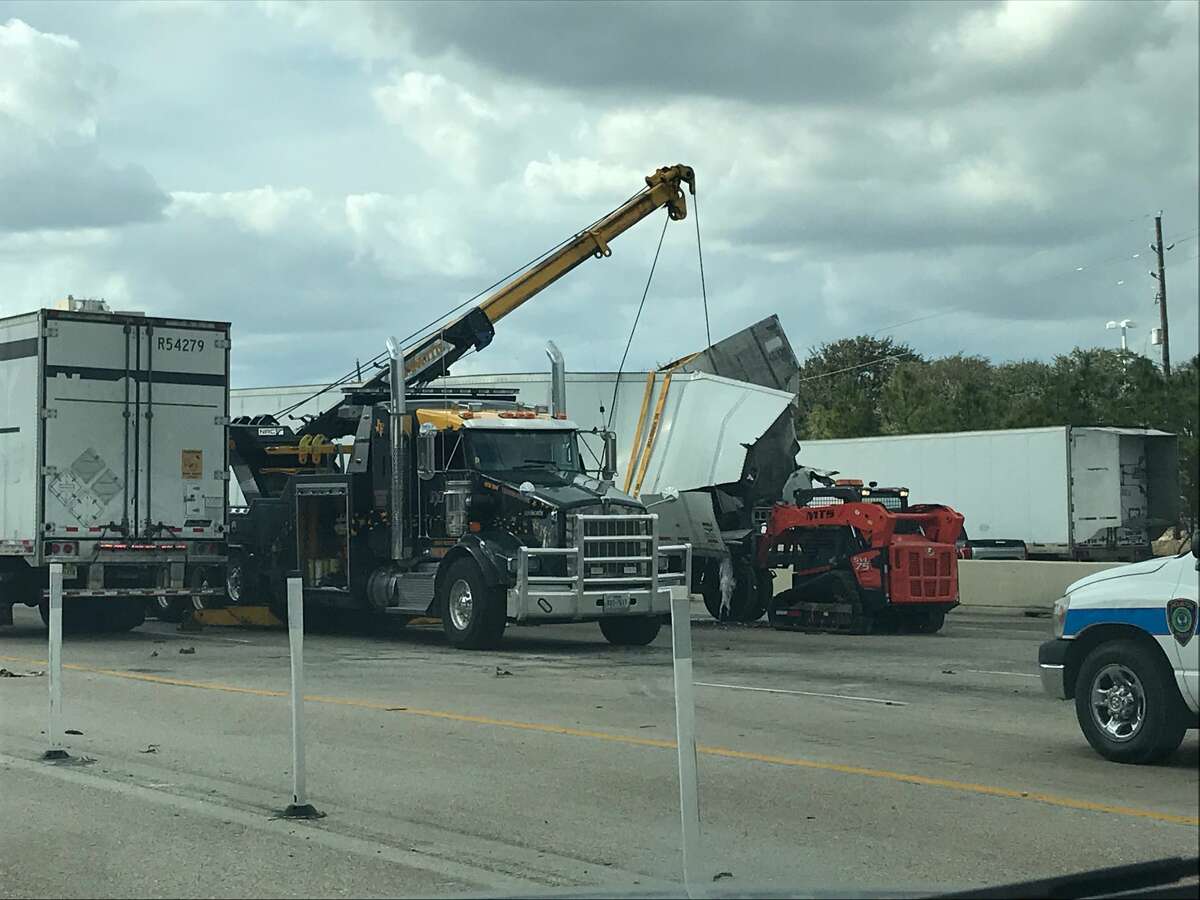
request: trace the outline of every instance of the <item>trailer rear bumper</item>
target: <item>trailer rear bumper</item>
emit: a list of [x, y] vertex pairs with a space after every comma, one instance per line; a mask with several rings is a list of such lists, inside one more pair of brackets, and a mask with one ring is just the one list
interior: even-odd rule
[[[224, 596], [225, 588], [207, 588], [197, 589], [150, 587], [142, 588], [132, 587], [98, 589], [82, 588], [64, 588], [62, 597], [144, 597], [148, 598], [163, 597], [175, 597], [188, 598], [196, 596]], [[48, 590], [42, 590], [42, 597], [48, 597]]]

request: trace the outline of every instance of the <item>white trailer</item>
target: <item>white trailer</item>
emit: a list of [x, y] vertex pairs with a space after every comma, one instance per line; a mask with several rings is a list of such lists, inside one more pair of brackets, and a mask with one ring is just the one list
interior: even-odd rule
[[0, 625], [11, 618], [12, 604], [39, 605], [44, 614], [48, 567], [53, 561], [64, 564], [64, 620], [72, 630], [125, 630], [141, 623], [147, 602], [157, 599], [167, 617], [206, 597], [223, 594], [225, 569], [229, 335], [229, 323], [148, 317], [135, 313], [112, 313], [96, 302], [73, 301], [69, 310], [44, 309], [0, 319]]
[[945, 503], [964, 514], [968, 536], [983, 543], [998, 541], [1024, 542], [1029, 557], [1104, 560], [1137, 559], [1151, 555], [1150, 542], [1162, 529], [1176, 523], [1179, 507], [1177, 440], [1173, 434], [1151, 429], [1061, 426], [1040, 428], [804, 441], [797, 458], [805, 466], [838, 471], [841, 476], [909, 488], [913, 502]]

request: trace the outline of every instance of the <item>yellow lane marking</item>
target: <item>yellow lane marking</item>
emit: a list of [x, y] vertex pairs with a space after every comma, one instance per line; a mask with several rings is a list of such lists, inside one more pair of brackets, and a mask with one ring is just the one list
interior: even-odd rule
[[[1180, 815], [1151, 810], [1091, 802], [1063, 796], [884, 770], [700, 745], [696, 752], [711, 757], [742, 760], [927, 786], [1008, 799], [1032, 801], [1057, 807], [1140, 818], [1195, 827], [1200, 825], [1200, 817]], [[633, 746], [674, 749], [677, 743], [670, 740], [636, 737], [573, 727], [527, 722], [414, 707], [391, 705], [384, 702], [306, 694], [305, 700], [309, 702], [399, 713], [425, 718], [591, 739]], [[65, 669], [151, 683], [273, 698], [286, 698], [288, 692], [237, 686], [214, 682], [203, 682], [75, 664], [64, 664]], [[0, 660], [45, 666], [46, 660], [0, 655]]]

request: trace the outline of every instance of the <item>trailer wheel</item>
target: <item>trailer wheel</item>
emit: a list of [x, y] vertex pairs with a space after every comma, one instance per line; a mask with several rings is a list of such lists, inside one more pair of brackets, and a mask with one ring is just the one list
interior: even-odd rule
[[[62, 613], [62, 630], [64, 635], [92, 633], [102, 630], [101, 625], [103, 618], [97, 602], [94, 598], [78, 598], [64, 599]], [[43, 597], [38, 604], [39, 614], [45, 626], [49, 628], [49, 598]]]
[[647, 646], [657, 637], [662, 623], [659, 617], [634, 617], [605, 618], [599, 621], [600, 628], [607, 641], [614, 646]]
[[438, 605], [447, 639], [452, 645], [466, 649], [486, 649], [494, 647], [502, 637], [506, 623], [506, 604], [503, 590], [486, 585], [480, 567], [470, 558], [460, 558], [451, 563], [438, 588]]
[[180, 623], [194, 606], [189, 598], [182, 598], [159, 595], [152, 602], [152, 610], [155, 617], [164, 622], [175, 623]]
[[100, 632], [115, 633], [129, 631], [142, 625], [145, 620], [145, 603], [139, 598], [123, 598], [114, 600], [101, 602], [92, 601], [92, 614], [95, 624], [93, 629]]

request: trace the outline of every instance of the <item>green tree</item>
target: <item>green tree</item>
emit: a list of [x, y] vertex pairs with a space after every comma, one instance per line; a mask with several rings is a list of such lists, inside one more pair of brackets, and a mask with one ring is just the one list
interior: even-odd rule
[[957, 354], [930, 361], [908, 361], [896, 365], [882, 389], [881, 419], [882, 431], [889, 434], [977, 430], [994, 428], [997, 415], [993, 367], [989, 361], [980, 357]]
[[809, 439], [879, 435], [881, 426], [880, 406], [882, 389], [896, 363], [921, 360], [919, 355], [905, 344], [897, 343], [889, 338], [879, 339], [869, 336], [859, 336], [825, 344], [813, 351], [801, 367], [798, 400], [797, 435]]
[[992, 374], [995, 415], [993, 427], [1003, 429], [1041, 427], [1064, 424], [1059, 408], [1060, 397], [1056, 387], [1056, 373], [1051, 365], [1037, 361], [1018, 361], [994, 367]]

